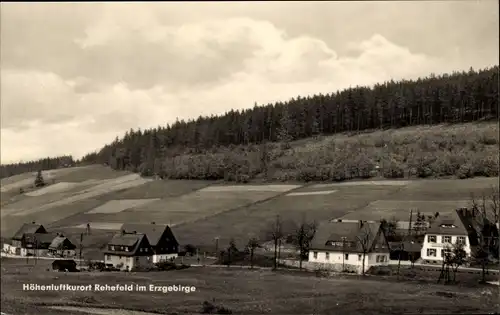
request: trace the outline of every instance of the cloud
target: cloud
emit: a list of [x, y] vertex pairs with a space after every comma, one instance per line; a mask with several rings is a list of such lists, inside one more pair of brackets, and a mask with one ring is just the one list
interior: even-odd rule
[[[306, 34], [291, 34], [270, 21], [246, 17], [235, 17], [219, 19], [201, 19], [195, 22], [177, 25], [167, 23], [152, 10], [137, 10], [132, 6], [112, 7], [116, 12], [103, 5], [102, 12], [78, 32], [75, 25], [70, 36], [64, 37], [59, 60], [50, 53], [49, 66], [34, 62], [26, 68], [13, 56], [20, 56], [11, 50], [5, 54], [8, 58], [1, 70], [1, 119], [2, 163], [19, 159], [31, 159], [46, 155], [73, 154], [78, 157], [100, 147], [130, 128], [146, 128], [173, 122], [177, 117], [183, 119], [194, 118], [200, 115], [221, 114], [231, 109], [250, 108], [256, 102], [260, 104], [286, 100], [296, 96], [330, 92], [356, 85], [369, 85], [389, 79], [412, 78], [456, 69], [459, 61], [416, 52], [375, 32], [362, 40], [336, 46], [322, 38]], [[336, 50], [349, 46], [350, 55], [340, 54]], [[26, 41], [18, 49], [30, 43]]]

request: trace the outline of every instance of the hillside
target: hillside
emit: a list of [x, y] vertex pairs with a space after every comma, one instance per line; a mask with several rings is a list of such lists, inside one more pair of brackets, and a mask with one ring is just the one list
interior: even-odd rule
[[[157, 175], [163, 178], [239, 181], [243, 182], [256, 178], [272, 180], [292, 179], [301, 181], [314, 180], [338, 180], [373, 177], [397, 178], [457, 176], [461, 178], [475, 176], [498, 176], [497, 154], [491, 155], [498, 147], [498, 82], [499, 66], [487, 69], [457, 72], [413, 80], [392, 81], [370, 87], [355, 87], [325, 95], [301, 96], [288, 101], [258, 106], [244, 111], [234, 110], [220, 116], [202, 117], [188, 121], [178, 121], [171, 125], [145, 130], [131, 130], [97, 152], [89, 154], [75, 163], [79, 165], [106, 164], [114, 169], [138, 172], [145, 176]], [[0, 166], [0, 174], [2, 178], [30, 171], [45, 170], [64, 165], [75, 165], [71, 156]], [[300, 149], [290, 148], [290, 142], [303, 140], [309, 143]], [[396, 129], [403, 127], [415, 127], [406, 132], [380, 133], [381, 130]], [[377, 131], [371, 136], [349, 138], [348, 135]], [[493, 121], [497, 124], [466, 125], [462, 123]], [[441, 132], [441, 126], [458, 124]], [[385, 170], [374, 174], [373, 168]], [[311, 171], [319, 166], [319, 171]]]
[[[406, 162], [399, 162], [407, 168], [413, 160], [428, 158], [416, 171], [442, 172], [440, 176], [453, 175], [453, 171], [464, 172], [466, 166], [479, 170], [489, 168], [493, 175], [498, 159], [498, 141], [493, 142], [499, 126], [493, 123], [471, 123], [447, 126], [414, 127], [356, 135], [339, 135], [291, 142], [288, 149], [278, 146], [268, 151], [270, 156], [281, 150], [289, 153], [275, 156], [272, 163], [289, 163], [271, 176], [287, 182], [268, 182], [256, 181], [243, 185], [211, 180], [176, 180], [144, 178], [129, 171], [115, 171], [108, 167], [96, 165], [58, 169], [42, 173], [49, 185], [40, 189], [31, 188], [36, 174], [30, 173], [2, 179], [2, 207], [1, 211], [2, 237], [10, 237], [23, 222], [36, 221], [74, 238], [76, 242], [88, 223], [93, 233], [84, 239], [84, 255], [99, 255], [99, 248], [124, 222], [162, 223], [171, 225], [182, 244], [193, 244], [212, 251], [217, 236], [222, 247], [233, 238], [241, 248], [252, 235], [264, 240], [269, 223], [279, 214], [284, 220], [298, 222], [304, 218], [321, 222], [336, 218], [374, 220], [395, 218], [399, 221], [408, 221], [410, 209], [427, 214], [444, 213], [471, 204], [470, 195], [491, 197], [499, 177], [480, 177], [460, 180], [452, 176], [446, 179], [420, 178], [426, 173], [404, 174], [413, 178], [390, 180], [379, 178], [338, 182], [328, 180], [322, 183], [303, 183], [294, 180], [298, 174], [312, 174], [325, 168], [320, 159], [330, 159], [339, 164], [359, 161], [362, 156], [357, 150], [361, 149], [369, 157], [380, 157], [382, 168], [370, 170], [385, 175], [389, 156], [398, 162], [396, 154], [406, 154]], [[310, 173], [299, 172], [304, 165], [310, 168]], [[484, 175], [478, 171], [468, 175]], [[251, 159], [252, 150], [245, 153]]]

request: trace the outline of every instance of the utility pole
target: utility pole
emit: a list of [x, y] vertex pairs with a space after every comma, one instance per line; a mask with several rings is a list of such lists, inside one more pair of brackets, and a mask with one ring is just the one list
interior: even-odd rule
[[408, 235], [411, 235], [412, 217], [412, 209], [410, 209], [410, 215], [409, 222], [408, 231]]
[[342, 267], [343, 265], [342, 272], [346, 271], [345, 270], [345, 247], [346, 237], [342, 237]]
[[79, 255], [80, 265], [82, 265], [82, 249], [83, 243], [82, 245], [83, 239], [83, 233], [81, 233], [80, 238], [80, 244]]
[[218, 254], [219, 255], [218, 251], [219, 237], [216, 237], [215, 240], [215, 256], [217, 259]]

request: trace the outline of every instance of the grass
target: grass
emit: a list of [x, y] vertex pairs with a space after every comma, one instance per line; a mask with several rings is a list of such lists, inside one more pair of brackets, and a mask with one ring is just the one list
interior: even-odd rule
[[[490, 312], [497, 305], [498, 288], [473, 288], [404, 282], [382, 282], [371, 279], [335, 278], [320, 278], [303, 273], [288, 273], [257, 270], [253, 271], [240, 269], [193, 268], [177, 271], [142, 273], [79, 273], [71, 274], [44, 272], [44, 265], [29, 268], [21, 261], [12, 262], [7, 259], [2, 259], [2, 311], [10, 313], [20, 313], [23, 309], [37, 308], [39, 314], [53, 314], [49, 307], [55, 305], [63, 306], [67, 305], [93, 307], [113, 307], [150, 312], [193, 314], [200, 313], [203, 301], [207, 301], [230, 308], [234, 314], [389, 314], [418, 313], [449, 314], [453, 313], [468, 314]], [[191, 293], [131, 292], [38, 292], [22, 291], [22, 283], [53, 284], [100, 284], [183, 285], [196, 286], [196, 291]]]
[[[370, 201], [378, 199], [397, 190], [399, 187], [387, 186], [359, 186], [354, 189], [350, 187], [339, 187], [338, 191], [332, 194], [326, 195], [292, 196], [282, 196], [264, 202], [239, 209], [222, 213], [196, 222], [184, 224], [175, 227], [175, 233], [187, 243], [213, 246], [215, 237], [219, 237], [220, 246], [226, 246], [232, 237], [240, 249], [252, 235], [262, 239], [269, 224], [274, 220], [276, 215], [280, 215], [283, 220], [291, 220], [299, 223], [304, 217], [308, 220], [315, 220], [319, 222], [337, 217], [361, 207], [366, 206]], [[293, 191], [298, 192], [309, 191], [309, 186]]]

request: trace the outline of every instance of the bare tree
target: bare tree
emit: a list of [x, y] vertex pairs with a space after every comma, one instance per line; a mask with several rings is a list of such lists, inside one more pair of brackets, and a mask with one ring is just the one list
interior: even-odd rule
[[372, 237], [372, 235], [371, 230], [367, 227], [362, 226], [360, 234], [356, 237], [361, 247], [362, 251], [363, 258], [362, 265], [362, 274], [365, 275], [365, 261], [366, 255], [370, 249], [369, 247], [371, 243], [370, 241]]
[[497, 185], [498, 186], [493, 186], [491, 187], [490, 200], [490, 210], [494, 217], [495, 225], [496, 223], [498, 227], [500, 216], [500, 195], [499, 186]]
[[253, 270], [253, 266], [254, 254], [255, 249], [260, 247], [260, 245], [257, 238], [253, 237], [249, 239], [249, 240], [246, 247], [248, 250], [250, 254], [250, 266]]
[[489, 260], [489, 249], [484, 242], [481, 242], [472, 256], [473, 261], [477, 263], [481, 266], [482, 271], [481, 276], [481, 282], [485, 284], [485, 277]]
[[302, 264], [303, 260], [307, 257], [312, 239], [313, 239], [317, 229], [317, 222], [306, 223], [304, 219], [301, 224], [297, 227], [293, 236], [293, 243], [299, 252], [299, 269], [302, 269]]
[[275, 221], [271, 223], [267, 231], [267, 237], [271, 239], [273, 241], [274, 245], [274, 269], [277, 269], [278, 265], [278, 256], [277, 258], [278, 250], [278, 246], [280, 242], [280, 241], [284, 236], [283, 226], [283, 222], [281, 220], [279, 215], [277, 215]]

